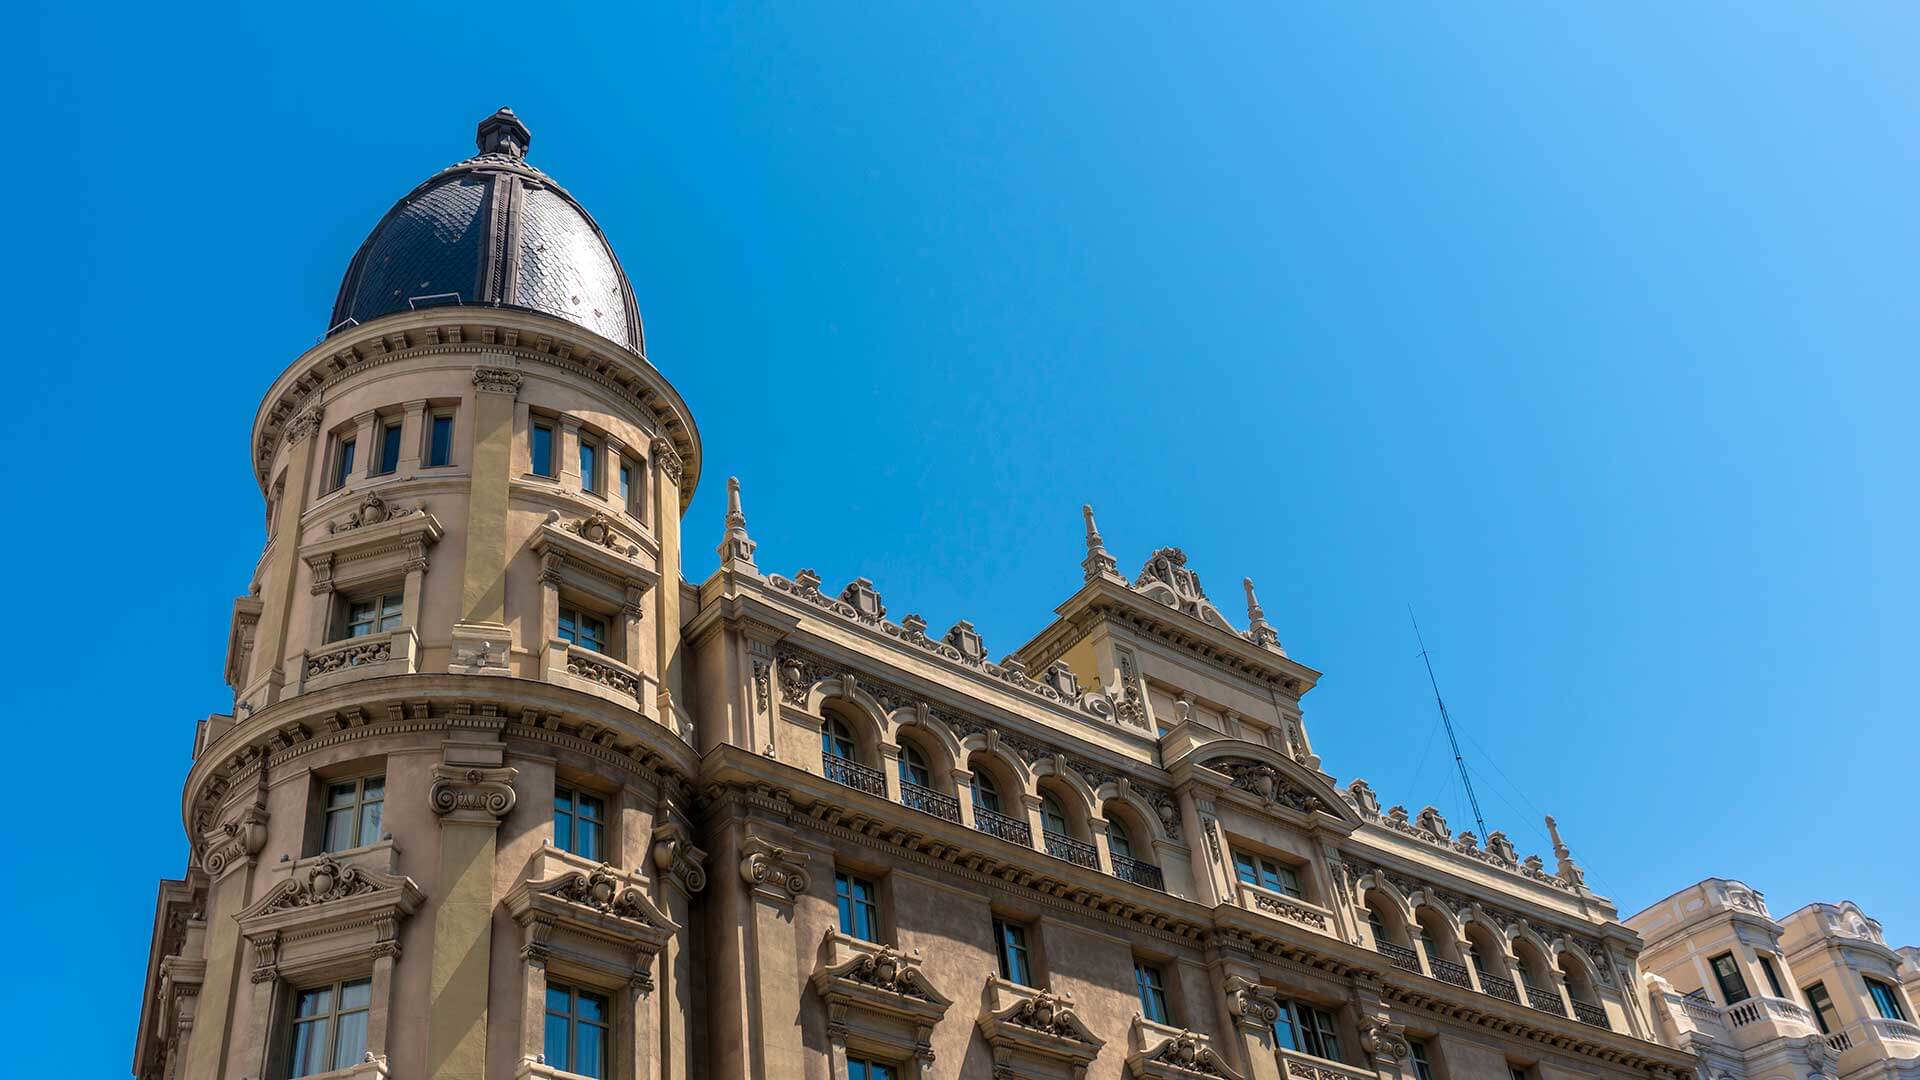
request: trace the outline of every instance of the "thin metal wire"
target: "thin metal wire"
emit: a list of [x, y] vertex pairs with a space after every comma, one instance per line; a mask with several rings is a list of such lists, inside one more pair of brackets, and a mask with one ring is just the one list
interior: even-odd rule
[[1455, 760], [1480, 836], [1484, 838], [1487, 832], [1480, 806], [1471, 781], [1449, 713], [1439, 690], [1429, 655], [1411, 606], [1409, 606], [1409, 615], [1416, 633], [1416, 638], [1420, 645], [1420, 656], [1424, 662]]

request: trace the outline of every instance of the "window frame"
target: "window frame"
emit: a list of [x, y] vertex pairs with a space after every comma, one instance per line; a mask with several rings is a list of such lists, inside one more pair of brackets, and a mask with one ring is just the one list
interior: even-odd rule
[[1336, 1062], [1341, 1060], [1337, 1020], [1331, 1010], [1307, 1001], [1282, 998], [1275, 1001], [1278, 1007], [1272, 1029], [1276, 1044], [1294, 1052]]
[[[531, 420], [529, 427], [529, 438], [530, 474], [545, 479], [557, 479], [557, 454], [559, 450], [557, 442], [558, 423], [541, 415]], [[543, 434], [545, 446], [543, 456], [541, 448]]]
[[[379, 772], [358, 774], [350, 777], [320, 779], [318, 840], [314, 854], [337, 854], [377, 843], [384, 838], [385, 769]], [[332, 845], [334, 816], [346, 812], [350, 830], [349, 843], [338, 846]], [[337, 806], [333, 802], [335, 790], [348, 787], [352, 788], [351, 801]], [[363, 835], [368, 829], [368, 807], [377, 807], [371, 822], [372, 837]], [[376, 798], [367, 798], [368, 785], [376, 782], [380, 787]]]
[[[1802, 988], [1802, 993], [1808, 1007], [1814, 1016], [1817, 1026], [1823, 1035], [1833, 1035], [1837, 1029], [1845, 1029], [1837, 1008], [1822, 980], [1813, 982]], [[1830, 1026], [1826, 1014], [1831, 1013], [1834, 1024]]]
[[971, 801], [975, 809], [984, 809], [992, 813], [1003, 814], [1004, 800], [999, 790], [999, 786], [990, 772], [984, 769], [973, 769], [972, 779], [969, 784]]
[[890, 1061], [879, 1060], [862, 1055], [849, 1054], [847, 1058], [847, 1080], [902, 1080], [902, 1072], [899, 1065]]
[[[1729, 951], [1710, 958], [1708, 963], [1725, 1005], [1730, 1006], [1749, 999], [1753, 996], [1733, 952]], [[1723, 960], [1727, 967], [1723, 970], [1722, 965]], [[1734, 983], [1729, 987], [1729, 979]]]
[[345, 487], [352, 478], [356, 459], [357, 432], [350, 434], [338, 434], [334, 436], [333, 445], [331, 449], [328, 476], [327, 492], [338, 491]]
[[[902, 739], [898, 745], [897, 770], [901, 781], [932, 790], [932, 769], [924, 754], [911, 742]], [[914, 779], [916, 772], [920, 778]]]
[[1136, 994], [1144, 1019], [1163, 1025], [1173, 1025], [1171, 1003], [1167, 994], [1165, 972], [1162, 966], [1136, 956], [1133, 961]]
[[1408, 1039], [1410, 1061], [1415, 1073], [1415, 1080], [1437, 1080], [1438, 1075], [1434, 1068], [1428, 1049], [1427, 1041], [1418, 1039]]
[[1862, 978], [1868, 993], [1882, 1019], [1906, 1022], [1911, 1022], [1897, 991], [1892, 985], [1874, 977], [1862, 974]]
[[[456, 409], [441, 409], [428, 411], [425, 436], [426, 440], [423, 468], [446, 468], [455, 465], [455, 439], [457, 431]], [[444, 422], [446, 435], [444, 460], [437, 460], [438, 435]]]
[[1056, 797], [1043, 790], [1040, 794], [1040, 809], [1043, 832], [1072, 838], [1072, 823], [1066, 814], [1065, 808]]
[[373, 426], [375, 459], [371, 464], [370, 475], [383, 476], [396, 474], [403, 449], [404, 420], [400, 417], [377, 416]]
[[[340, 608], [333, 642], [343, 642], [362, 637], [375, 637], [405, 627], [405, 595], [403, 586], [387, 585], [338, 593]], [[354, 627], [359, 624], [355, 617], [355, 606], [370, 604], [372, 609], [366, 633], [355, 634]]]
[[995, 914], [992, 920], [995, 949], [1000, 977], [1008, 982], [1027, 987], [1034, 987], [1036, 975], [1031, 946], [1027, 938], [1027, 925]]
[[580, 472], [582, 493], [604, 495], [605, 487], [601, 475], [605, 462], [604, 445], [598, 437], [582, 431], [576, 438], [577, 445], [576, 456]]
[[840, 760], [861, 763], [859, 742], [853, 733], [851, 726], [837, 716], [830, 713], [825, 717], [821, 727], [821, 748], [824, 756]]
[[[1260, 852], [1236, 848], [1232, 851], [1235, 876], [1237, 881], [1301, 900], [1306, 900], [1304, 885], [1297, 868], [1278, 859]], [[1249, 880], [1248, 872], [1255, 880]]]
[[1777, 999], [1788, 999], [1788, 994], [1784, 991], [1782, 982], [1772, 956], [1764, 953], [1757, 953], [1756, 957], [1773, 996]]
[[[609, 862], [610, 836], [607, 808], [609, 801], [605, 795], [565, 781], [555, 783], [552, 829], [554, 846], [576, 856], [598, 862]], [[583, 851], [582, 836], [594, 836], [594, 852]], [[598, 816], [590, 816], [584, 812], [583, 800], [597, 805]], [[566, 817], [566, 837], [562, 838], [562, 815]], [[582, 829], [583, 824], [593, 828], [590, 833]]]
[[[613, 1064], [615, 1016], [615, 1003], [613, 994], [591, 987], [549, 979], [542, 1002], [543, 1018], [542, 1041], [543, 1052], [548, 1064], [570, 1075], [606, 1080]], [[598, 1029], [600, 1068], [597, 1072], [584, 1072], [573, 1067], [580, 1063], [573, 1060], [577, 1046], [577, 1031], [581, 1028]], [[602, 1023], [580, 1017], [579, 1002], [583, 996], [597, 1001], [602, 1007]], [[558, 1063], [550, 1035], [556, 1018], [565, 1025], [566, 1036]], [[557, 1014], [552, 1007], [553, 996], [557, 991], [567, 994], [568, 1010]]]
[[[285, 1007], [286, 1037], [281, 1049], [285, 1056], [286, 1076], [291, 1080], [324, 1074], [358, 1065], [365, 1054], [371, 1023], [372, 981], [370, 975], [354, 978], [335, 979], [330, 983], [293, 987]], [[300, 1056], [301, 1032], [317, 1023], [325, 1025], [324, 1067], [305, 1071]], [[355, 1015], [361, 1016], [359, 1046], [348, 1053], [346, 1063], [341, 1063], [341, 1019]], [[300, 1015], [301, 998], [323, 991], [329, 993], [327, 1010], [307, 1018]], [[365, 1003], [350, 1009], [345, 1007], [346, 989], [366, 986]]]
[[[564, 602], [559, 605], [556, 616], [555, 635], [568, 643], [601, 655], [611, 656], [610, 643], [612, 620], [597, 612], [570, 602]], [[583, 624], [587, 623], [597, 624], [598, 630], [597, 636], [585, 634]], [[594, 645], [580, 639], [586, 636]]]
[[835, 868], [835, 897], [840, 931], [843, 935], [867, 942], [879, 944], [882, 933], [879, 884], [874, 880], [849, 870]]

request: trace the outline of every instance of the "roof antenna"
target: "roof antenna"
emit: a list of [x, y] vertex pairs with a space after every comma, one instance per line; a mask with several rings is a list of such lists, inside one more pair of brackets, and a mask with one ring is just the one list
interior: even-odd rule
[[1488, 833], [1475, 792], [1472, 786], [1449, 714], [1440, 693], [1427, 650], [1412, 609], [1409, 604], [1409, 615], [1421, 647], [1420, 656], [1425, 664], [1436, 701], [1473, 814], [1480, 837], [1485, 838]]

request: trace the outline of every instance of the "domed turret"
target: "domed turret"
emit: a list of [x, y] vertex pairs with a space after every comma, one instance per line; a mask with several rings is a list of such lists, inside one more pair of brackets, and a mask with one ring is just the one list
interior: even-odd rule
[[438, 172], [395, 205], [373, 230], [349, 265], [329, 324], [334, 329], [433, 304], [480, 304], [524, 308], [559, 317], [595, 332], [636, 353], [645, 354], [641, 322], [629, 282], [604, 235], [585, 209], [564, 189], [525, 160], [531, 133], [510, 109], [504, 107], [478, 125], [478, 155]]

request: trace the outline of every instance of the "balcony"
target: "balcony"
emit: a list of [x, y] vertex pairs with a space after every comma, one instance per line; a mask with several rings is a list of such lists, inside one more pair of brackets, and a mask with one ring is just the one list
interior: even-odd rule
[[849, 759], [825, 753], [822, 760], [822, 773], [828, 780], [883, 798], [887, 795], [884, 775], [879, 771]]
[[1028, 823], [976, 805], [974, 809], [974, 822], [976, 830], [1024, 847], [1032, 848], [1031, 828]]
[[1604, 1009], [1600, 1006], [1573, 998], [1572, 1006], [1575, 1017], [1579, 1022], [1607, 1030], [1612, 1030], [1607, 1014]]
[[416, 669], [418, 641], [413, 628], [404, 626], [395, 630], [333, 642], [318, 649], [305, 651], [290, 659], [293, 694], [306, 693], [329, 686], [363, 679], [414, 673]]
[[1371, 1070], [1358, 1068], [1285, 1048], [1276, 1048], [1276, 1053], [1283, 1067], [1284, 1074], [1287, 1080], [1378, 1080], [1378, 1074]]
[[1491, 996], [1516, 1004], [1526, 1004], [1521, 1000], [1516, 983], [1505, 979], [1482, 972], [1479, 977], [1483, 992]]
[[1567, 1016], [1566, 1007], [1557, 990], [1549, 988], [1542, 989], [1525, 984], [1524, 988], [1526, 1003], [1530, 1008], [1563, 1017]]
[[1463, 965], [1435, 957], [1430, 956], [1429, 961], [1433, 977], [1441, 981], [1463, 988], [1471, 989], [1472, 985], [1468, 969]]
[[1164, 874], [1159, 866], [1124, 856], [1115, 854], [1110, 856], [1113, 867], [1113, 877], [1149, 888], [1164, 891]]
[[1416, 974], [1421, 974], [1422, 970], [1418, 954], [1413, 949], [1383, 940], [1375, 940], [1375, 950], [1387, 957], [1394, 967]]
[[1051, 856], [1080, 866], [1098, 870], [1099, 865], [1097, 849], [1094, 845], [1067, 835], [1050, 831], [1043, 831], [1043, 839], [1046, 852]]
[[1331, 913], [1301, 899], [1241, 881], [1239, 885], [1241, 907], [1305, 926], [1322, 933], [1330, 933], [1332, 924]]
[[656, 719], [654, 681], [643, 673], [605, 654], [556, 637], [548, 640], [543, 649], [540, 660], [542, 681], [565, 686], [608, 700]]
[[1902, 1020], [1879, 1018], [1866, 1019], [1866, 1026], [1878, 1039], [1898, 1043], [1905, 1044], [1909, 1047], [1920, 1045], [1920, 1026]]
[[960, 803], [955, 797], [903, 780], [901, 784], [900, 803], [908, 808], [951, 822], [958, 823], [962, 821]]
[[1810, 1027], [1816, 1023], [1810, 1011], [1796, 1002], [1779, 998], [1758, 996], [1748, 998], [1727, 1007], [1723, 1014], [1728, 1027], [1737, 1030], [1754, 1023], [1767, 1020], [1793, 1022]]

